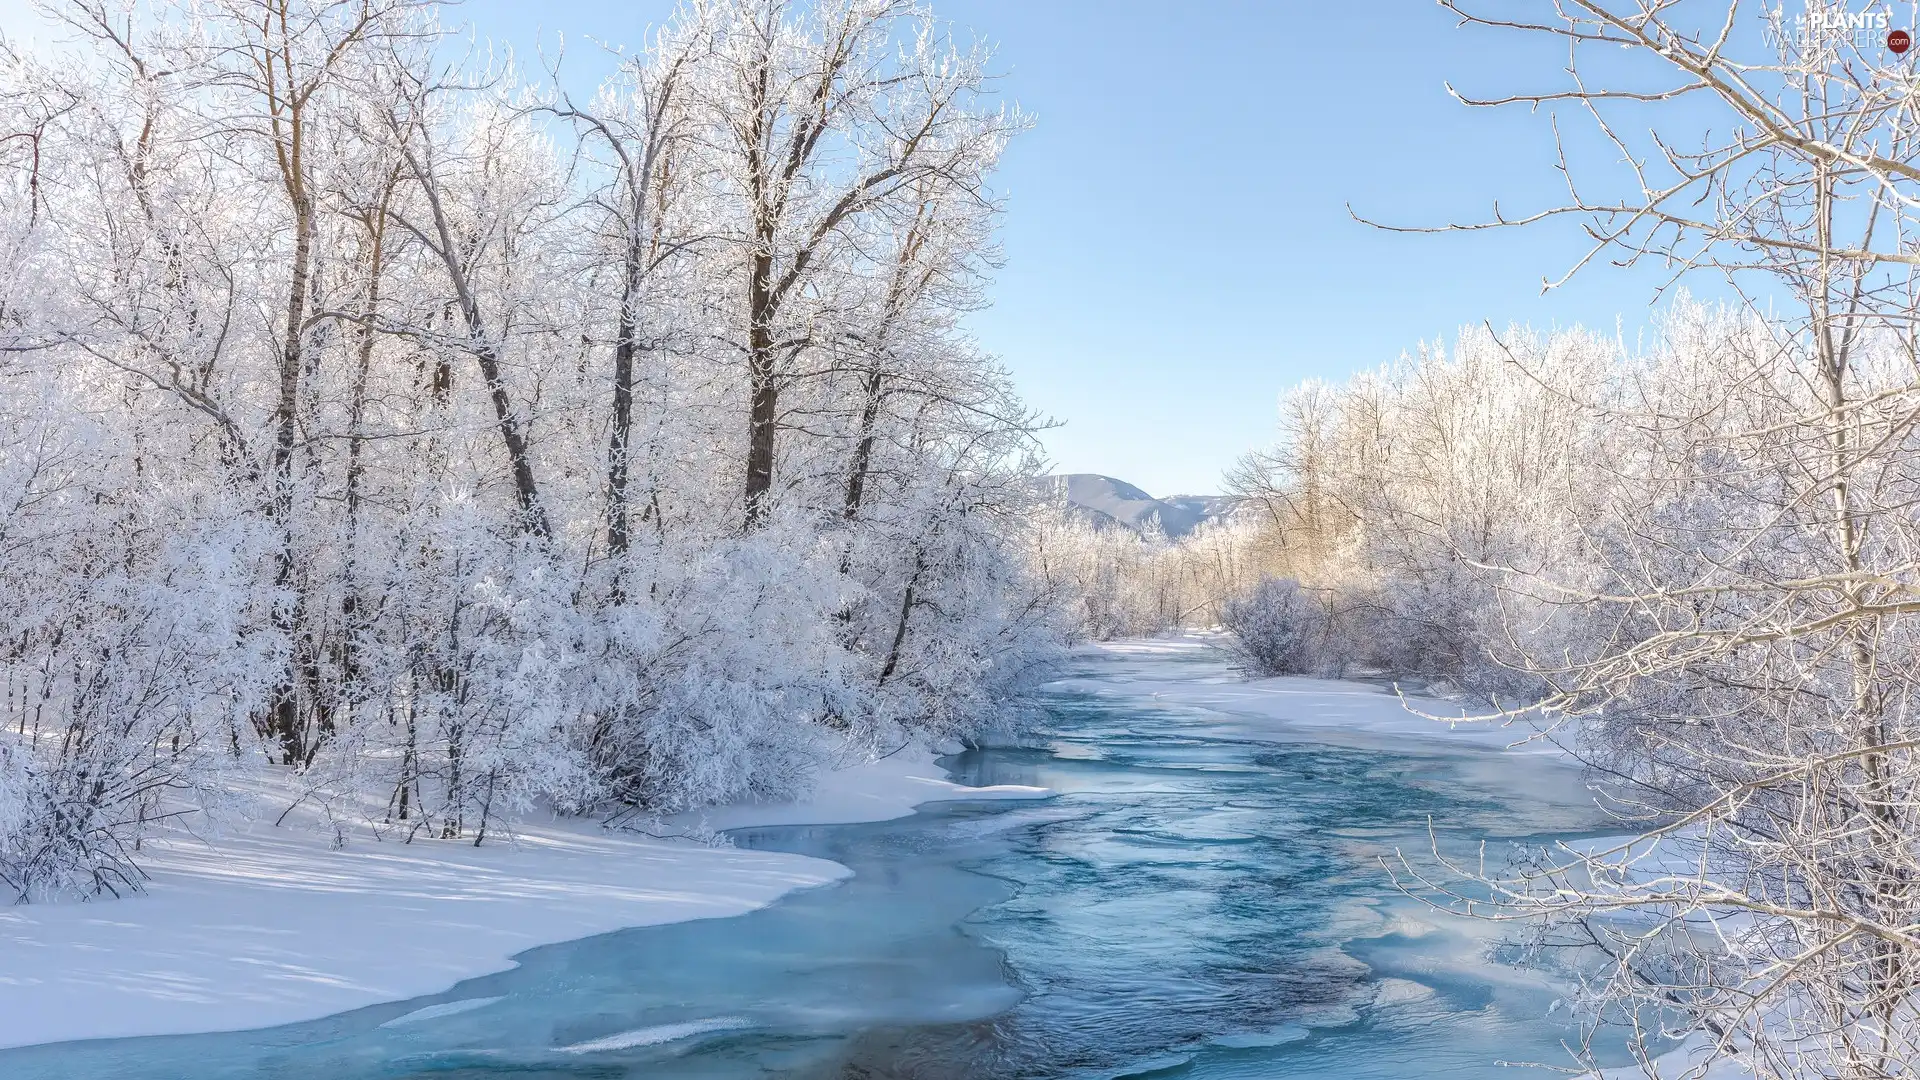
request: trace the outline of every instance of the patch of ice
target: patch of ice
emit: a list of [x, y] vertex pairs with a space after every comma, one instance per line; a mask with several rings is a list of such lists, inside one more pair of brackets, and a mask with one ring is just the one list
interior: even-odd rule
[[380, 1028], [396, 1028], [438, 1018], [472, 1011], [502, 1000], [501, 996], [493, 996], [460, 1000], [433, 1005], [414, 1010], [380, 1024]]
[[1421, 1001], [1431, 998], [1435, 992], [1433, 988], [1418, 982], [1399, 978], [1387, 978], [1379, 981], [1376, 985], [1374, 1004], [1380, 1006], [1404, 1004]]
[[598, 1053], [667, 1043], [711, 1032], [733, 1030], [752, 1026], [749, 1021], [739, 1017], [722, 1016], [699, 1020], [657, 1025], [627, 1031], [558, 1048], [561, 1053], [579, 1054]]
[[1193, 1055], [1182, 1053], [1173, 1053], [1136, 1062], [1122, 1071], [1110, 1074], [1111, 1080], [1133, 1080], [1152, 1076], [1185, 1066], [1191, 1062]]
[[1230, 1049], [1264, 1048], [1284, 1045], [1306, 1039], [1311, 1033], [1307, 1028], [1293, 1025], [1286, 1025], [1269, 1031], [1249, 1032], [1215, 1036], [1209, 1040], [1212, 1045]]

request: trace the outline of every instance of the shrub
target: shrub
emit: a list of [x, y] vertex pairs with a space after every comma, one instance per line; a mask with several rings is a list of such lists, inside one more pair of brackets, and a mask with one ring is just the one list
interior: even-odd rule
[[1295, 580], [1266, 577], [1250, 594], [1226, 602], [1222, 612], [1222, 625], [1233, 637], [1231, 649], [1237, 664], [1249, 673], [1262, 675], [1321, 674], [1340, 666], [1333, 658], [1332, 613], [1327, 595], [1304, 588]]

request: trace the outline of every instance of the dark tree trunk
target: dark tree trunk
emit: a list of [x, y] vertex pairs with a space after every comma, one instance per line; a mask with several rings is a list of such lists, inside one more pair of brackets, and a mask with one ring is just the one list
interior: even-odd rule
[[[628, 551], [630, 541], [627, 506], [630, 469], [636, 318], [642, 254], [635, 244], [630, 244], [627, 253], [614, 356], [613, 414], [609, 450], [608, 474], [607, 539], [610, 554], [617, 557]], [[616, 578], [616, 599], [620, 587]]]
[[859, 427], [859, 437], [856, 444], [845, 491], [844, 517], [850, 521], [857, 517], [862, 504], [867, 476], [870, 469], [878, 414], [881, 401], [884, 375], [877, 361], [875, 366], [869, 371], [865, 386], [865, 393]]
[[896, 671], [907, 632], [915, 599], [917, 584], [925, 570], [924, 552], [916, 550], [913, 571], [905, 587], [896, 626], [885, 662], [877, 680], [882, 686]]
[[[302, 372], [305, 312], [311, 275], [312, 239], [311, 207], [304, 197], [294, 193], [295, 243], [278, 368], [278, 395], [274, 416], [275, 438], [271, 459], [269, 513], [280, 535], [275, 557], [275, 588], [282, 593], [298, 589], [292, 548], [293, 462], [297, 431], [298, 390]], [[293, 766], [309, 759], [299, 702], [299, 687], [303, 672], [303, 657], [312, 647], [299, 633], [298, 620], [301, 605], [296, 601], [276, 603], [273, 609], [274, 626], [294, 644], [286, 667], [271, 694], [267, 727], [268, 738], [278, 747], [281, 763]]]
[[771, 283], [772, 261], [769, 247], [764, 246], [752, 256], [748, 295], [750, 400], [749, 430], [745, 491], [745, 525], [750, 531], [764, 520], [774, 470], [776, 424], [779, 388], [776, 376], [771, 326], [774, 305]]
[[488, 390], [501, 438], [508, 455], [523, 531], [544, 540], [551, 536], [551, 527], [540, 500], [525, 437], [513, 409], [508, 389], [502, 376], [500, 358], [496, 345], [489, 339], [465, 267], [461, 263], [435, 180], [430, 171], [409, 153], [408, 159], [430, 207], [437, 243], [429, 241], [443, 265], [454, 288], [468, 338], [468, 349], [474, 356]]
[[369, 218], [372, 245], [368, 263], [368, 282], [363, 314], [366, 321], [361, 325], [357, 345], [357, 367], [349, 412], [348, 459], [344, 478], [347, 531], [344, 593], [341, 603], [343, 627], [339, 653], [342, 683], [350, 688], [358, 684], [359, 600], [357, 574], [361, 485], [364, 474], [365, 415], [375, 334], [372, 321], [379, 310], [381, 277], [384, 269], [384, 206], [379, 216]]
[[508, 454], [524, 531], [543, 539], [551, 537], [551, 527], [540, 500], [525, 436], [513, 411], [509, 394], [501, 374], [498, 354], [490, 342], [475, 339], [472, 349], [491, 398], [499, 432]]

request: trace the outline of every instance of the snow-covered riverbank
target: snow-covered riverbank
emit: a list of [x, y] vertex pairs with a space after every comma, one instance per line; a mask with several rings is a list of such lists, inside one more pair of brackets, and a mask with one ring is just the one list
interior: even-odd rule
[[[1164, 705], [1195, 710], [1208, 734], [1253, 740], [1304, 736], [1371, 742], [1406, 739], [1434, 739], [1505, 748], [1516, 752], [1566, 756], [1562, 749], [1522, 722], [1500, 724], [1484, 721], [1453, 723], [1432, 718], [1460, 714], [1461, 705], [1438, 699], [1411, 697], [1406, 701], [1380, 687], [1358, 682], [1294, 677], [1239, 679], [1224, 672], [1202, 677], [1169, 677], [1167, 661], [1217, 662], [1216, 637], [1204, 634], [1189, 634], [1164, 638], [1105, 643], [1097, 648], [1122, 662], [1104, 667], [1099, 679], [1066, 680], [1060, 685], [1103, 696], [1144, 696]], [[1716, 1060], [1704, 1074], [1698, 1071], [1707, 1051], [1704, 1038], [1696, 1036], [1658, 1059], [1653, 1068], [1661, 1080], [1746, 1080], [1754, 1074], [1738, 1060]], [[1575, 846], [1596, 852], [1628, 841], [1627, 837], [1595, 837]], [[1628, 1080], [1646, 1075], [1638, 1066], [1607, 1070], [1599, 1080]], [[1653, 873], [1663, 864], [1658, 857], [1646, 856], [1646, 872]], [[1674, 856], [1683, 874], [1693, 854]]]
[[[1472, 708], [1455, 701], [1412, 695], [1404, 700], [1385, 686], [1356, 681], [1291, 676], [1243, 679], [1222, 664], [1219, 634], [1189, 633], [1161, 638], [1114, 641], [1091, 647], [1119, 662], [1102, 666], [1100, 678], [1067, 679], [1055, 685], [1103, 696], [1147, 697], [1162, 705], [1201, 711], [1206, 734], [1254, 740], [1306, 736], [1337, 741], [1344, 736], [1359, 740], [1416, 738], [1556, 755], [1560, 750], [1525, 722], [1451, 721], [1441, 718], [1463, 715]], [[1205, 675], [1189, 676], [1169, 667], [1170, 661], [1204, 664], [1210, 669]]]
[[[443, 990], [463, 979], [507, 968], [526, 949], [630, 927], [739, 914], [766, 905], [791, 890], [832, 882], [848, 872], [836, 863], [801, 856], [649, 840], [603, 830], [589, 822], [525, 822], [506, 843], [357, 841], [335, 851], [323, 832], [266, 826], [203, 843], [175, 842], [142, 853], [153, 877], [144, 896], [84, 903], [40, 904], [0, 909], [0, 1047], [69, 1040], [243, 1029], [288, 1023]], [[720, 807], [695, 819], [712, 828], [882, 820], [907, 814], [919, 803], [954, 798], [1034, 798], [1047, 793], [1030, 787], [966, 788], [950, 783], [925, 751], [903, 753], [829, 774], [807, 804]]]
[[[461, 980], [506, 968], [526, 949], [630, 927], [742, 914], [794, 890], [839, 880], [846, 868], [820, 859], [612, 834], [587, 821], [532, 821], [504, 843], [355, 841], [335, 851], [321, 830], [264, 826], [202, 843], [175, 842], [142, 853], [153, 876], [147, 894], [118, 901], [32, 905], [0, 910], [0, 1047], [68, 1040], [242, 1029], [294, 1022], [441, 991]], [[1255, 740], [1301, 736], [1318, 740], [1427, 738], [1480, 745], [1512, 743], [1526, 733], [1482, 725], [1453, 726], [1410, 713], [1394, 694], [1367, 684], [1298, 678], [1239, 680], [1223, 667], [1207, 635], [1086, 646], [1099, 660], [1099, 677], [1063, 680], [1061, 688], [1191, 709], [1196, 733]], [[923, 802], [957, 798], [1034, 798], [1048, 793], [1032, 787], [970, 788], [952, 784], [925, 750], [906, 751], [827, 775], [808, 803], [717, 807], [689, 817], [682, 825], [719, 830], [767, 825], [848, 823], [901, 817]]]

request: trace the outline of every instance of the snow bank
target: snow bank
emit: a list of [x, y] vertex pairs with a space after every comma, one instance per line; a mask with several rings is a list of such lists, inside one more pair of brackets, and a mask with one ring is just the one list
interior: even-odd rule
[[[654, 841], [607, 833], [588, 823], [556, 821], [522, 825], [511, 843], [359, 841], [338, 852], [312, 831], [265, 827], [205, 844], [175, 841], [142, 853], [153, 877], [146, 895], [115, 901], [0, 908], [0, 1047], [80, 1039], [244, 1029], [308, 1020], [356, 1008], [443, 991], [460, 980], [505, 969], [526, 949], [630, 927], [745, 913], [796, 889], [836, 881], [849, 872], [839, 864], [803, 856]], [[973, 798], [1034, 798], [1048, 793], [1039, 788], [968, 788], [949, 783], [926, 751], [910, 750], [828, 775], [809, 804], [724, 807], [701, 816], [711, 828], [881, 820], [906, 815], [921, 802]]]
[[[1389, 688], [1354, 681], [1288, 676], [1244, 680], [1230, 668], [1216, 648], [1218, 635], [1190, 633], [1174, 637], [1107, 642], [1083, 647], [1083, 654], [1102, 658], [1099, 675], [1065, 680], [1055, 685], [1105, 697], [1148, 697], [1163, 705], [1201, 710], [1215, 715], [1206, 725], [1210, 732], [1252, 740], [1310, 733], [1315, 739], [1346, 735], [1371, 742], [1403, 738], [1437, 739], [1548, 754], [1560, 751], [1526, 724], [1483, 721], [1451, 722], [1430, 717], [1460, 716], [1469, 711], [1457, 702], [1409, 694], [1404, 701]], [[1169, 661], [1193, 664], [1188, 674], [1168, 678]]]
[[1049, 789], [1016, 785], [969, 787], [947, 781], [931, 753], [915, 745], [876, 761], [833, 773], [807, 803], [723, 806], [684, 817], [717, 831], [765, 825], [839, 824], [888, 820], [911, 814], [916, 806], [926, 802], [953, 800], [1031, 799], [1050, 795]]
[[[1701, 1071], [1710, 1049], [1705, 1037], [1697, 1034], [1689, 1037], [1681, 1047], [1655, 1059], [1651, 1062], [1653, 1075], [1660, 1080], [1753, 1080], [1755, 1073], [1739, 1060], [1730, 1058], [1715, 1059]], [[1645, 1080], [1649, 1071], [1638, 1065], [1604, 1070], [1594, 1080]]]

